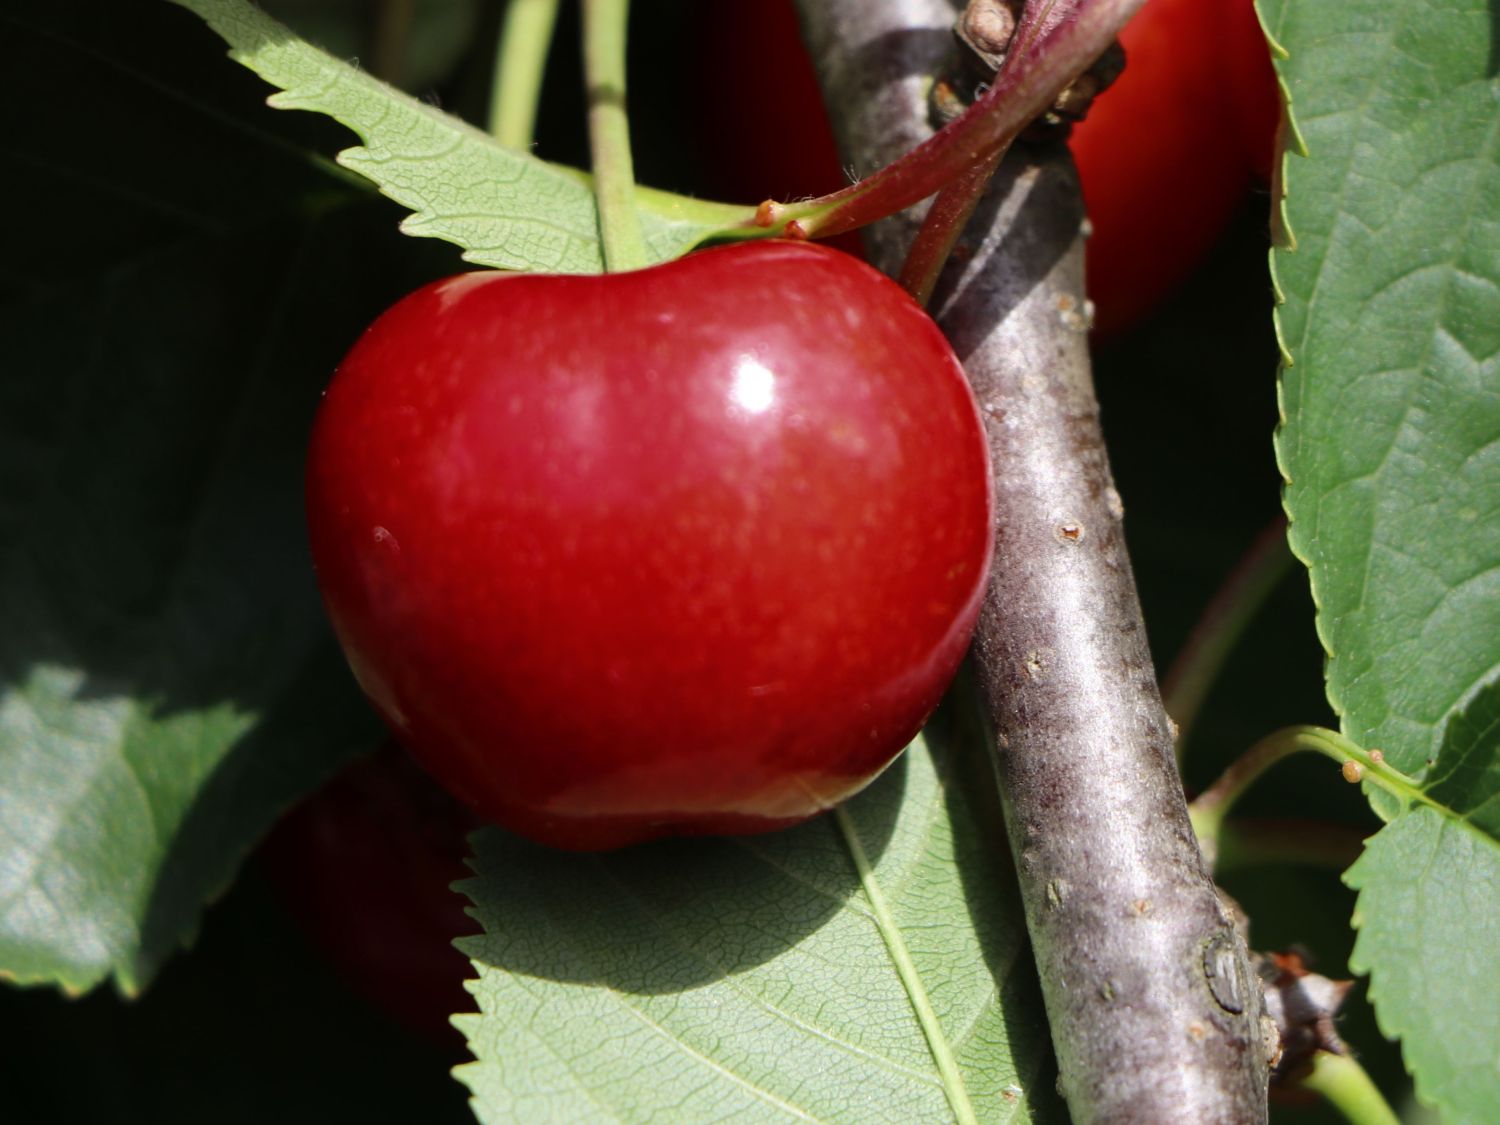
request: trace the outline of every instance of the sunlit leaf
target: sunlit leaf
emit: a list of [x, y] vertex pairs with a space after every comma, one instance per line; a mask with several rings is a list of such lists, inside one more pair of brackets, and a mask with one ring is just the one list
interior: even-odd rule
[[[383, 192], [413, 212], [401, 226], [407, 234], [441, 238], [463, 247], [465, 260], [498, 268], [558, 272], [602, 272], [596, 205], [587, 179], [576, 172], [500, 146], [479, 130], [378, 80], [357, 67], [322, 52], [244, 0], [173, 0], [198, 14], [231, 45], [231, 55], [282, 91], [269, 100], [274, 107], [324, 113], [351, 128], [365, 143], [338, 154], [339, 163], [377, 183]], [[748, 217], [752, 209], [705, 203], [660, 192], [642, 192], [639, 196], [648, 255], [654, 262], [679, 256], [705, 238]]]
[[760, 837], [650, 845], [607, 856], [574, 856], [535, 847], [493, 831], [476, 837], [478, 877], [460, 885], [472, 898], [485, 935], [460, 941], [480, 974], [470, 986], [482, 1014], [458, 1018], [478, 1061], [459, 1068], [482, 1121], [537, 1119], [747, 1121], [945, 1122], [960, 1118], [959, 1106], [986, 1122], [1066, 1120], [1052, 1087], [1046, 1029], [1008, 857], [981, 829], [970, 797], [953, 776], [956, 753], [976, 755], [973, 744], [930, 751], [920, 739], [882, 779], [840, 811], [789, 831]]
[[1500, 995], [1484, 962], [1500, 892], [1500, 859], [1493, 813], [1497, 744], [1491, 724], [1500, 662], [1500, 210], [1500, 81], [1496, 77], [1494, 7], [1483, 0], [1426, 0], [1398, 6], [1374, 0], [1261, 0], [1269, 31], [1290, 53], [1279, 65], [1308, 155], [1285, 160], [1286, 215], [1297, 249], [1275, 251], [1280, 333], [1289, 360], [1280, 386], [1284, 422], [1277, 439], [1293, 548], [1310, 569], [1320, 634], [1328, 651], [1327, 690], [1347, 735], [1407, 773], [1424, 778], [1424, 799], [1412, 805], [1372, 788], [1375, 810], [1391, 822], [1348, 876], [1359, 889], [1357, 967], [1368, 972], [1381, 1026], [1401, 1038], [1420, 1093], [1465, 1121], [1491, 1117], [1497, 1100]]

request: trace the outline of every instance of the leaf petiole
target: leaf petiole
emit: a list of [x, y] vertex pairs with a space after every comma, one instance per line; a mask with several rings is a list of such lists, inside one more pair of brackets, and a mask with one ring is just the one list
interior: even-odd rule
[[1012, 53], [987, 92], [966, 111], [930, 139], [864, 181], [829, 196], [798, 203], [765, 205], [751, 225], [776, 232], [793, 228], [801, 235], [822, 238], [851, 230], [894, 213], [931, 196], [981, 162], [1001, 153], [1022, 130], [1051, 105], [1059, 93], [1098, 57], [1144, 0], [1057, 0], [1048, 9], [1041, 32]]
[[1387, 764], [1381, 751], [1364, 749], [1339, 732], [1317, 726], [1292, 726], [1276, 731], [1257, 742], [1228, 768], [1218, 780], [1189, 805], [1189, 812], [1195, 833], [1208, 851], [1213, 851], [1223, 830], [1224, 818], [1243, 793], [1274, 765], [1296, 752], [1313, 751], [1342, 763], [1345, 779], [1351, 782], [1366, 781], [1405, 802], [1418, 802], [1442, 808], [1424, 794], [1416, 781]]
[[929, 209], [903, 264], [899, 282], [920, 305], [926, 306], [950, 253], [984, 193], [1003, 155], [1003, 151], [969, 169], [942, 189]]

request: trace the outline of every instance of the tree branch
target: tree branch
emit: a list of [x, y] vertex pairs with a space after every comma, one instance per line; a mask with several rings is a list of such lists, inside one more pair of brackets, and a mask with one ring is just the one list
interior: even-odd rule
[[[963, 360], [985, 415], [997, 486], [997, 552], [974, 651], [995, 735], [997, 770], [1065, 1096], [1077, 1122], [1249, 1122], [1265, 1120], [1267, 1077], [1261, 991], [1229, 914], [1216, 894], [1191, 829], [1123, 539], [1121, 500], [1112, 483], [1092, 387], [1082, 293], [1081, 203], [1070, 159], [1059, 149], [1015, 151], [1002, 166], [934, 294], [931, 308]], [[802, 5], [805, 31], [845, 150], [860, 168], [877, 167], [928, 136], [927, 81], [949, 48], [956, 11], [944, 0], [811, 0]], [[870, 231], [871, 257], [890, 272], [899, 266], [917, 221], [905, 214]]]

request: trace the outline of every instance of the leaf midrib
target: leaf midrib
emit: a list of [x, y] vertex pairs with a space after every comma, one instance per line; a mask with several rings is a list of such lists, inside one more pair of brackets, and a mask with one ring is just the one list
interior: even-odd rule
[[[1496, 798], [1492, 797], [1469, 812], [1460, 812], [1451, 806], [1431, 797], [1429, 791], [1430, 786], [1419, 787], [1413, 783], [1372, 773], [1369, 778], [1378, 786], [1394, 796], [1431, 809], [1440, 815], [1444, 821], [1466, 829], [1490, 847], [1500, 851], [1500, 837], [1473, 823], [1471, 818], [1477, 810]], [[1403, 813], [1410, 810], [1412, 804], [1408, 804]]]
[[946, 1096], [960, 1125], [977, 1125], [978, 1121], [957, 1059], [940, 1023], [899, 926], [892, 915], [854, 825], [844, 806], [833, 809], [832, 814], [853, 860], [872, 912], [876, 926], [888, 950], [931, 1051]]

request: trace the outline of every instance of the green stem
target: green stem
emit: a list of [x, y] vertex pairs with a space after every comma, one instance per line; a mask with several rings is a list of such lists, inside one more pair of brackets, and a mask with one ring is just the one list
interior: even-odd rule
[[1351, 1057], [1318, 1050], [1314, 1055], [1311, 1070], [1297, 1082], [1302, 1087], [1320, 1094], [1352, 1125], [1399, 1125], [1399, 1119], [1378, 1088], [1360, 1064]]
[[975, 165], [1002, 152], [1027, 125], [1049, 107], [1064, 88], [1093, 63], [1144, 0], [1057, 0], [1046, 30], [1010, 54], [988, 91], [965, 112], [926, 142], [862, 182], [837, 193], [809, 201], [763, 207], [752, 224], [766, 232], [778, 232], [794, 221], [803, 235], [822, 238], [854, 229], [903, 209], [934, 194]]
[[1345, 765], [1347, 780], [1366, 781], [1404, 801], [1427, 804], [1442, 811], [1447, 811], [1421, 791], [1414, 780], [1385, 763], [1380, 751], [1367, 751], [1336, 731], [1314, 726], [1292, 726], [1272, 733], [1259, 741], [1227, 769], [1221, 778], [1189, 805], [1189, 810], [1195, 834], [1214, 852], [1227, 813], [1240, 796], [1269, 768], [1295, 752], [1316, 751]]
[[1179, 728], [1176, 747], [1179, 766], [1183, 760], [1189, 736], [1206, 697], [1243, 632], [1289, 569], [1293, 559], [1286, 542], [1286, 525], [1284, 516], [1265, 529], [1217, 592], [1173, 662], [1162, 684], [1165, 708]]
[[1290, 728], [1275, 732], [1259, 741], [1232, 763], [1218, 779], [1189, 805], [1189, 814], [1196, 836], [1202, 841], [1212, 841], [1216, 844], [1223, 830], [1224, 818], [1239, 799], [1263, 774], [1279, 762], [1295, 753], [1312, 748], [1301, 743], [1297, 732], [1307, 728]]
[[635, 185], [625, 101], [625, 83], [628, 0], [583, 0], [584, 63], [595, 193], [598, 206], [605, 268], [612, 272], [642, 268], [649, 262], [635, 202]]
[[509, 0], [501, 24], [497, 46], [488, 119], [490, 132], [503, 147], [526, 151], [532, 146], [536, 118], [547, 58], [559, 8], [559, 0]]
[[1314, 726], [1284, 728], [1303, 741], [1303, 748], [1313, 750], [1341, 763], [1350, 763], [1357, 768], [1354, 780], [1368, 782], [1404, 802], [1424, 804], [1446, 815], [1452, 811], [1423, 792], [1417, 780], [1385, 763], [1383, 752], [1377, 749], [1366, 750], [1339, 732]]

